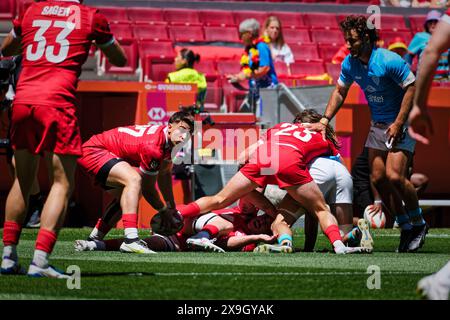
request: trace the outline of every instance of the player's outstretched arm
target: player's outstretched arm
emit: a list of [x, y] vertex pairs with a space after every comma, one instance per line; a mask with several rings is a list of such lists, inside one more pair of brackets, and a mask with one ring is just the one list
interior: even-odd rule
[[159, 211], [165, 207], [165, 205], [161, 199], [159, 194], [156, 188], [156, 184], [157, 176], [155, 175], [144, 175], [142, 178], [142, 194], [145, 200], [155, 209]]
[[304, 127], [310, 130], [316, 131], [321, 133], [325, 141], [326, 138], [326, 127], [331, 119], [334, 117], [344, 102], [347, 96], [350, 87], [343, 86], [338, 83], [332, 93], [329, 100], [323, 117], [320, 122], [314, 123], [305, 123]]
[[274, 235], [261, 234], [257, 234], [255, 235], [247, 235], [233, 236], [227, 239], [226, 246], [225, 245], [224, 249], [234, 250], [237, 250], [242, 248], [250, 244], [256, 244], [260, 242], [267, 243], [275, 243], [276, 241], [276, 236]]
[[4, 39], [2, 44], [1, 47], [1, 54], [4, 56], [8, 56], [19, 55], [21, 51], [20, 38], [16, 37], [14, 37], [12, 33], [9, 33], [5, 39]]

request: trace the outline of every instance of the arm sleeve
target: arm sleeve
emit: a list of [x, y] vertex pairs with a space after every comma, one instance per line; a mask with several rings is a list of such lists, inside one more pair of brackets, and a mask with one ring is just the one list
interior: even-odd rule
[[258, 45], [259, 57], [259, 67], [270, 66], [270, 60], [271, 56], [269, 47], [264, 43], [265, 44]]
[[396, 55], [392, 55], [389, 59], [386, 64], [387, 69], [386, 71], [393, 81], [397, 83], [400, 87], [405, 88], [409, 85], [415, 81], [415, 76], [410, 70], [407, 63], [400, 56]]
[[161, 158], [157, 156], [157, 155], [153, 150], [149, 150], [147, 149], [146, 151], [141, 153], [141, 162], [139, 168], [142, 173], [148, 175], [158, 175], [161, 164]]
[[294, 56], [291, 49], [290, 48], [287, 44], [284, 44], [284, 49], [286, 53], [284, 60], [285, 63], [287, 64], [291, 64], [295, 62]]
[[349, 58], [349, 56], [347, 56], [344, 60], [341, 65], [341, 72], [338, 80], [338, 84], [343, 87], [348, 87], [352, 84], [354, 80], [352, 75], [351, 72], [351, 66]]
[[109, 24], [105, 16], [97, 12], [94, 16], [93, 23], [93, 36], [94, 40], [98, 46], [103, 47], [113, 44], [115, 40], [113, 35], [111, 32]]

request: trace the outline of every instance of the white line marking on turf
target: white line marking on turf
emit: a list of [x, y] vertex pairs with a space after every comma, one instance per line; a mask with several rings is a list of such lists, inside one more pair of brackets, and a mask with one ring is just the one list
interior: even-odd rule
[[[426, 238], [450, 238], [450, 235], [448, 234], [427, 234]], [[400, 235], [400, 233], [396, 234], [377, 234], [376, 232], [371, 234], [375, 237], [394, 237], [398, 238]]]
[[[155, 276], [339, 276], [362, 275], [367, 275], [367, 272], [266, 272], [268, 273], [260, 272], [207, 272], [201, 273], [195, 272], [163, 273], [158, 273], [154, 273]], [[406, 275], [415, 274], [428, 274], [425, 272], [416, 272], [394, 271], [386, 271], [382, 274]]]

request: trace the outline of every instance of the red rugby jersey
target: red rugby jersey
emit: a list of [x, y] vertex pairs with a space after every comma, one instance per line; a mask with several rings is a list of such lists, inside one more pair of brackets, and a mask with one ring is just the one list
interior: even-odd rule
[[52, 1], [36, 2], [32, 3], [25, 13], [14, 21], [14, 31], [16, 36], [21, 38], [23, 59], [22, 66], [23, 66], [16, 91], [15, 103], [22, 104], [31, 104], [63, 107], [76, 104], [75, 94], [82, 64], [86, 61], [92, 42], [95, 41], [97, 45], [110, 45], [114, 40], [105, 17], [97, 12], [99, 10], [79, 4], [77, 0]]

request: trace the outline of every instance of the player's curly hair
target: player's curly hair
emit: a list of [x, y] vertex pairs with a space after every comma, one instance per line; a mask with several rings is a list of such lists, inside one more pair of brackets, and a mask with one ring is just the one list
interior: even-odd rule
[[179, 112], [175, 112], [171, 117], [170, 116], [169, 123], [177, 123], [182, 121], [188, 124], [190, 128], [190, 133], [192, 134], [194, 131], [194, 124], [195, 120], [193, 115], [191, 113], [183, 111], [177, 111]]
[[[322, 117], [322, 115], [318, 113], [315, 109], [305, 109], [305, 110], [297, 114], [294, 120], [293, 119], [293, 123], [315, 123], [319, 122]], [[333, 143], [337, 150], [341, 147], [337, 139], [334, 129], [328, 124], [326, 127], [326, 138]]]
[[344, 34], [349, 33], [354, 29], [358, 34], [360, 39], [364, 39], [366, 34], [368, 35], [370, 43], [373, 45], [377, 42], [378, 38], [377, 32], [375, 28], [369, 28], [367, 24], [367, 18], [361, 15], [348, 15], [344, 20], [340, 22], [340, 27]]

